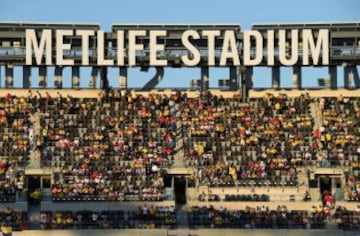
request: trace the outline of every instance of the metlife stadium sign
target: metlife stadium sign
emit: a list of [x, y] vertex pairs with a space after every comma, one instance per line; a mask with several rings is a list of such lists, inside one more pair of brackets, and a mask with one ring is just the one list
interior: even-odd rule
[[[307, 65], [329, 65], [329, 29], [295, 29], [287, 30], [283, 29], [273, 30], [267, 30], [265, 36], [256, 30], [244, 31], [240, 42], [235, 31], [231, 30], [194, 30], [190, 29], [182, 32], [180, 36], [182, 44], [178, 46], [188, 51], [179, 58], [185, 66], [193, 67], [198, 66], [203, 56], [198, 48], [193, 42], [200, 39], [206, 40], [207, 58], [207, 66], [225, 66], [230, 64], [234, 66], [255, 66], [263, 64], [270, 66], [274, 65], [276, 59], [282, 66], [292, 66], [296, 64]], [[162, 43], [168, 36], [167, 30], [119, 30], [115, 31], [116, 39], [115, 57], [108, 57], [106, 50], [107, 44], [104, 31], [100, 30], [78, 29], [74, 30], [68, 29], [42, 29], [40, 33], [34, 29], [25, 29], [26, 43], [26, 65], [40, 65], [44, 59], [45, 65], [64, 66], [74, 66], [74, 58], [63, 55], [72, 48], [71, 40], [65, 40], [69, 37], [79, 37], [81, 41], [81, 66], [89, 66], [90, 49], [89, 45], [90, 37], [96, 37], [96, 46], [91, 49], [91, 53], [96, 54], [97, 66], [137, 66], [137, 53], [145, 50], [148, 52], [150, 66], [168, 66], [168, 61], [166, 57], [157, 56], [166, 50], [166, 46]], [[221, 50], [215, 53], [215, 42], [218, 37], [222, 38]], [[142, 42], [143, 37], [149, 38], [149, 43], [145, 48]]]

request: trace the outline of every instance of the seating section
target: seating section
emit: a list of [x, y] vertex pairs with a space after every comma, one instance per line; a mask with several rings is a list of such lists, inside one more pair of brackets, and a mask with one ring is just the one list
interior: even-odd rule
[[60, 211], [56, 212], [46, 211], [41, 212], [40, 218], [41, 228], [44, 229], [114, 229], [137, 228], [147, 229], [156, 228], [174, 228], [176, 224], [176, 213], [174, 207], [170, 207], [156, 206], [158, 207], [144, 205], [136, 211], [103, 211], [99, 212], [87, 210], [74, 212], [70, 211]]
[[16, 211], [8, 207], [4, 210], [6, 211], [0, 211], [0, 221], [2, 224], [2, 226], [7, 226], [11, 227], [13, 231], [17, 231], [24, 230], [28, 228], [27, 224], [28, 222], [27, 214], [26, 212]]
[[225, 197], [224, 201], [258, 201], [265, 202], [270, 201], [270, 199], [268, 195], [264, 194], [260, 195], [256, 194], [251, 195], [247, 194], [230, 194], [232, 195], [226, 194]]
[[[300, 168], [320, 167], [343, 168], [345, 177], [344, 200], [360, 202], [360, 98], [341, 97], [311, 98], [307, 93], [293, 99], [284, 94], [275, 95], [267, 94], [261, 98], [252, 98], [246, 103], [241, 103], [237, 96], [227, 98], [204, 91], [197, 97], [188, 97], [186, 93], [138, 95], [129, 92], [111, 91], [106, 94], [101, 92], [97, 98], [55, 97], [29, 93], [26, 98], [8, 94], [0, 99], [0, 203], [15, 203], [17, 192], [23, 192], [26, 168], [36, 168], [29, 157], [39, 155], [42, 168], [52, 168], [54, 177], [51, 188], [52, 200], [56, 202], [85, 201], [167, 201], [163, 179], [169, 167], [179, 164], [179, 159], [183, 159], [184, 166], [196, 169], [195, 181], [197, 186], [209, 186], [209, 196], [199, 194], [198, 201], [255, 202], [271, 201], [268, 194], [230, 194], [225, 187], [241, 187], [272, 186], [293, 187], [299, 185], [298, 172]], [[188, 212], [189, 224], [196, 228], [302, 228], [321, 229], [334, 220], [339, 229], [359, 230], [360, 210], [352, 211], [340, 206], [333, 209], [326, 206], [300, 211], [290, 211], [283, 205], [274, 210], [261, 206], [251, 207], [241, 210], [216, 209], [211, 207], [191, 207]], [[172, 228], [176, 227], [176, 210], [172, 207], [155, 207], [148, 203], [136, 211], [72, 211], [42, 212], [40, 221], [42, 229], [75, 229]], [[9, 208], [0, 214], [0, 221], [16, 230], [26, 229], [28, 220], [26, 212], [16, 212]], [[222, 187], [223, 195], [210, 194], [212, 187]]]
[[173, 108], [174, 97], [170, 97], [158, 95], [147, 98], [126, 94], [122, 96], [115, 91], [106, 97], [101, 95], [98, 99], [77, 99], [72, 97], [52, 99], [48, 107], [49, 111], [41, 118], [41, 124], [44, 128], [42, 132], [42, 163], [53, 168], [60, 168], [63, 178], [57, 181], [52, 190], [55, 199], [84, 199], [93, 196], [108, 200], [163, 200], [163, 190], [162, 169], [170, 165], [173, 158], [173, 150], [176, 144], [174, 134], [176, 127], [174, 127], [175, 115]]
[[189, 211], [189, 225], [195, 228], [234, 228], [257, 229], [321, 229], [325, 227], [325, 222], [326, 216], [324, 211], [317, 212], [303, 211], [291, 211], [287, 210], [286, 206], [278, 206], [278, 208], [273, 210], [263, 206], [254, 207], [248, 207], [244, 210], [229, 210], [225, 208], [217, 209], [211, 206], [209, 207], [201, 207], [193, 206]]
[[[324, 229], [329, 221], [334, 222], [339, 229], [355, 231], [360, 229], [359, 219], [360, 215], [359, 210], [354, 211], [350, 211], [341, 206], [337, 206], [333, 213], [324, 208], [314, 207], [308, 210], [288, 210], [284, 204], [273, 209], [263, 206], [247, 207], [243, 210], [229, 210], [223, 207], [215, 208], [213, 206], [205, 207], [192, 206], [188, 211], [189, 225], [193, 228], [233, 228], [256, 229]], [[111, 211], [107, 210], [101, 211], [81, 210], [83, 211], [42, 211], [40, 215], [40, 225], [42, 229], [122, 229], [135, 228], [140, 229], [163, 228], [173, 229], [177, 227], [176, 216], [176, 209], [172, 206], [157, 206], [145, 205], [134, 211], [121, 211], [123, 210]], [[10, 207], [0, 213], [0, 219], [3, 225], [11, 226], [13, 231], [16, 231], [28, 229], [28, 224], [27, 213], [14, 211]]]
[[238, 98], [225, 99], [206, 93], [199, 98], [188, 99], [189, 107], [181, 113], [187, 117], [187, 122], [183, 125], [186, 155], [189, 165], [199, 167], [198, 177], [201, 184], [213, 186], [228, 186], [241, 185], [245, 186], [266, 184], [271, 186], [288, 185], [293, 186], [297, 185], [297, 177], [296, 166], [301, 165], [306, 156], [312, 155], [309, 145], [313, 126], [313, 122], [310, 111], [311, 98], [306, 95], [293, 99], [288, 98], [284, 93], [277, 97], [269, 94], [262, 98], [251, 99], [248, 104], [241, 104]]
[[358, 140], [360, 136], [360, 125], [359, 121], [360, 113], [359, 109], [360, 107], [360, 98], [333, 97], [325, 99], [321, 97], [319, 103], [321, 111], [322, 124], [316, 135], [317, 145], [321, 151], [318, 154], [318, 159], [322, 161], [321, 164], [326, 167], [347, 166], [351, 166], [355, 173], [356, 177], [358, 177], [359, 162], [359, 155], [360, 153]]
[[350, 201], [360, 201], [360, 187], [359, 183], [360, 179], [360, 123], [360, 100], [357, 96], [356, 98], [341, 97], [321, 98], [319, 100], [319, 104], [322, 116], [322, 125], [318, 131], [314, 134], [316, 143], [316, 147], [320, 150], [317, 153], [317, 161], [318, 159], [321, 167], [345, 168], [349, 170], [346, 176], [346, 184], [344, 188], [344, 199]]
[[351, 211], [341, 206], [337, 206], [336, 211], [333, 216], [339, 229], [347, 230], [356, 231], [360, 230], [360, 209], [359, 205], [356, 211]]
[[325, 215], [323, 212], [315, 213], [311, 213], [307, 211], [288, 211], [285, 206], [280, 206], [275, 210], [271, 210], [268, 208], [263, 206], [254, 208], [248, 207], [244, 210], [228, 210], [224, 208], [218, 209], [211, 207], [192, 207], [189, 212], [189, 217], [190, 225], [195, 228], [234, 228], [257, 229], [304, 229], [308, 228], [315, 229], [320, 229], [325, 227]]
[[30, 96], [28, 99], [22, 98], [18, 98], [9, 94], [4, 97], [0, 98], [0, 202], [14, 202], [16, 198], [16, 191], [22, 191], [24, 186], [24, 167], [27, 165], [29, 153], [34, 140], [32, 132], [32, 125], [30, 120], [30, 116], [33, 111], [33, 104]]
[[[166, 169], [175, 163], [174, 156], [184, 158], [186, 166], [195, 168], [197, 172], [196, 176], [198, 184], [212, 187], [253, 186], [298, 186], [298, 167], [346, 167], [345, 199], [355, 201], [359, 200], [360, 136], [360, 98], [338, 97], [311, 98], [307, 93], [293, 99], [284, 94], [275, 95], [267, 94], [261, 98], [250, 98], [247, 103], [241, 103], [237, 95], [227, 98], [204, 91], [197, 97], [188, 97], [186, 93], [176, 92], [169, 94], [152, 94], [145, 96], [129, 92], [111, 91], [106, 94], [101, 92], [97, 98], [87, 98], [63, 97], [59, 94], [55, 97], [29, 93], [28, 97], [19, 97], [9, 94], [0, 99], [0, 140], [2, 147], [0, 151], [0, 202], [13, 202], [17, 191], [22, 191], [24, 183], [24, 170], [32, 165], [28, 157], [37, 152], [40, 154], [42, 168], [51, 168], [54, 172], [52, 195], [54, 201], [160, 201], [165, 199], [163, 177]], [[312, 106], [318, 107], [318, 114], [312, 114]], [[40, 127], [39, 133], [34, 131], [36, 125]]]

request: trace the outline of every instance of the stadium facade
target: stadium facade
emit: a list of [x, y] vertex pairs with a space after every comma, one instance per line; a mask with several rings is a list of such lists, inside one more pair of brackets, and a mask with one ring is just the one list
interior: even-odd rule
[[[351, 234], [360, 229], [360, 99], [359, 94], [360, 22], [275, 24], [255, 24], [250, 31], [241, 31], [241, 26], [233, 24], [113, 24], [111, 32], [103, 32], [99, 24], [24, 23], [0, 22], [0, 73], [0, 81], [5, 79], [5, 88], [0, 89], [0, 123], [1, 141], [0, 158], [2, 229], [24, 230], [41, 228], [46, 230], [162, 228], [161, 235], [191, 235], [174, 229], [203, 229], [190, 233], [200, 235], [208, 228], [226, 228], [229, 235], [236, 234], [234, 228], [250, 229], [260, 235], [259, 229], [297, 229], [333, 230], [332, 233]], [[200, 80], [193, 80], [187, 90], [158, 90], [157, 85], [163, 80], [165, 67], [180, 68], [200, 68]], [[319, 90], [303, 90], [302, 68], [311, 66], [328, 68], [328, 78], [319, 81]], [[153, 66], [157, 73], [139, 90], [128, 89], [128, 73], [129, 67], [138, 67], [145, 71]], [[272, 89], [258, 91], [253, 89], [253, 70], [255, 66], [271, 67]], [[219, 89], [209, 89], [209, 67], [229, 68], [229, 77], [218, 81]], [[281, 67], [292, 67], [293, 89], [285, 91], [280, 87]], [[118, 68], [118, 87], [109, 87], [110, 77], [107, 72], [109, 68]], [[63, 87], [63, 70], [71, 67], [71, 89]], [[338, 88], [338, 67], [344, 70], [344, 88]], [[80, 76], [80, 67], [91, 67], [90, 79]], [[54, 68], [54, 86], [48, 83], [49, 67]], [[90, 81], [86, 88], [80, 86], [82, 78]], [[22, 71], [22, 78], [15, 77], [15, 71]], [[39, 70], [34, 80], [34, 68]], [[100, 80], [100, 88], [95, 87]]]

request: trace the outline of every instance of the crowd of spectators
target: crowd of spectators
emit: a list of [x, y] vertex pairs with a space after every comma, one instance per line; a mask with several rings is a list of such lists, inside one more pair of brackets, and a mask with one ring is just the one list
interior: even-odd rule
[[45, 211], [41, 212], [40, 219], [41, 229], [87, 229], [91, 228], [110, 229], [138, 228], [142, 229], [163, 228], [174, 228], [176, 224], [176, 214], [175, 207], [171, 206], [158, 206], [148, 205], [144, 204], [135, 211], [124, 211], [120, 210], [116, 211], [100, 211], [100, 212], [88, 210], [79, 211], [75, 212], [71, 211], [56, 211], [58, 212]]
[[318, 150], [317, 155], [318, 166], [323, 167], [350, 167], [345, 176], [344, 199], [350, 201], [360, 201], [360, 145], [360, 99], [357, 97], [345, 97], [341, 95], [340, 97], [323, 98], [319, 98], [318, 101], [321, 113], [321, 125], [319, 129], [315, 130], [313, 144], [315, 151]]
[[75, 197], [84, 195], [97, 196], [102, 196], [108, 199], [119, 200], [123, 199], [134, 200], [163, 200], [163, 189], [162, 170], [171, 164], [176, 143], [175, 139], [177, 106], [182, 97], [178, 93], [171, 96], [163, 95], [151, 95], [145, 98], [141, 95], [122, 94], [116, 91], [107, 94], [101, 93], [97, 99], [63, 97], [59, 96], [48, 101], [48, 111], [43, 116], [41, 120], [42, 131], [40, 148], [44, 165], [49, 164], [53, 167], [60, 167], [64, 178], [54, 185], [52, 191], [54, 197]]
[[244, 210], [229, 210], [223, 207], [217, 208], [212, 206], [206, 207], [202, 207], [194, 206], [190, 208], [188, 212], [189, 218], [189, 223], [192, 227], [199, 228], [234, 228], [257, 229], [265, 228], [276, 229], [281, 229], [285, 228], [290, 229], [316, 229], [325, 228], [327, 222], [331, 219], [330, 215], [326, 214], [322, 207], [308, 210], [301, 211], [289, 210], [283, 205], [272, 210], [265, 206], [248, 207]]
[[349, 176], [344, 188], [344, 200], [351, 201], [360, 201], [360, 187], [359, 176], [358, 176], [353, 175]]
[[[323, 229], [335, 226], [340, 229], [345, 230], [360, 230], [360, 206], [355, 210], [351, 211], [342, 206], [337, 206], [333, 209], [322, 205], [314, 206], [310, 209], [298, 210], [289, 210], [286, 205], [280, 205], [275, 209], [271, 209], [265, 205], [252, 207], [248, 206], [243, 210], [232, 210], [222, 207], [217, 208], [211, 206], [193, 206], [187, 209], [190, 228], [233, 228], [256, 229]], [[128, 229], [132, 228], [141, 229], [166, 228], [177, 228], [176, 215], [176, 210], [174, 206], [157, 206], [144, 204], [134, 211], [112, 210], [95, 211], [91, 210], [69, 211], [41, 211], [39, 221], [41, 229], [49, 230], [56, 229]], [[8, 207], [5, 211], [0, 212], [0, 219], [1, 225], [11, 227], [13, 231], [28, 229], [28, 221], [26, 212], [18, 212]]]
[[[55, 179], [51, 190], [54, 201], [81, 201], [85, 200], [110, 201], [160, 201], [164, 199], [164, 169], [172, 165], [178, 140], [182, 138], [185, 164], [197, 168], [197, 179], [200, 185], [216, 186], [253, 185], [297, 185], [297, 166], [314, 166], [325, 167], [348, 166], [344, 191], [345, 200], [360, 202], [360, 98], [332, 97], [315, 99], [306, 94], [290, 99], [285, 93], [278, 96], [267, 94], [262, 98], [252, 98], [244, 105], [236, 96], [229, 98], [213, 95], [209, 92], [201, 92], [200, 97], [190, 98], [185, 93], [138, 95], [129, 92], [111, 91], [107, 93], [100, 92], [98, 98], [81, 98], [44, 95], [30, 93], [26, 98], [8, 94], [0, 99], [0, 202], [14, 202], [16, 191], [23, 191], [25, 178], [24, 171], [28, 163], [28, 156], [34, 150], [40, 152], [42, 168], [52, 168], [62, 174]], [[239, 211], [209, 207], [193, 207], [188, 211], [190, 224], [196, 227], [267, 228], [324, 228], [327, 222], [334, 220], [340, 229], [359, 229], [359, 210], [355, 212], [341, 207], [335, 207], [333, 196], [324, 193], [324, 204], [307, 211], [288, 211], [284, 205], [272, 210], [262, 206]], [[43, 229], [86, 228], [147, 228], [172, 227], [176, 224], [175, 209], [171, 207], [157, 207], [144, 205], [136, 212], [113, 211], [41, 212], [41, 224]], [[8, 209], [0, 214], [0, 221], [15, 228], [26, 228], [26, 214]], [[320, 127], [314, 130], [314, 123], [310, 107], [312, 103], [319, 106], [320, 116]], [[31, 117], [36, 112], [40, 112], [40, 135], [35, 137]], [[226, 195], [225, 201], [243, 201], [255, 200], [254, 196]], [[213, 195], [204, 197], [200, 195], [198, 200], [219, 201], [219, 196]]]
[[340, 206], [337, 206], [334, 214], [333, 217], [339, 229], [348, 230], [360, 230], [360, 207], [359, 205], [355, 211], [353, 211], [349, 210], [344, 207]]
[[281, 183], [285, 185], [295, 185], [297, 180], [296, 166], [301, 165], [307, 159], [311, 159], [313, 154], [310, 149], [309, 144], [313, 126], [313, 122], [310, 112], [310, 104], [312, 100], [307, 94], [293, 99], [284, 94], [277, 96], [267, 94], [262, 98], [251, 99], [248, 104], [241, 103], [238, 98], [225, 98], [214, 96], [207, 91], [198, 98], [188, 99], [188, 108], [184, 108], [182, 112], [184, 136], [186, 140], [186, 156], [189, 165], [198, 167], [198, 179], [201, 184], [213, 186], [233, 186], [244, 180], [253, 180], [256, 185], [258, 181], [264, 184], [266, 179], [274, 183]]
[[339, 97], [323, 98], [319, 98], [318, 100], [321, 113], [321, 126], [314, 131], [313, 149], [318, 150], [317, 155], [317, 162], [318, 160], [323, 167], [337, 166], [351, 166], [355, 170], [357, 170], [359, 165], [360, 149], [359, 141], [360, 133], [360, 125], [359, 121], [360, 115], [360, 102], [359, 98], [352, 98], [340, 96]]
[[[172, 94], [152, 94], [145, 96], [129, 92], [115, 91], [100, 92], [98, 98], [77, 98], [69, 96], [64, 97], [59, 93], [56, 97], [30, 92], [26, 98], [8, 94], [0, 100], [0, 142], [5, 145], [0, 152], [0, 199], [14, 199], [3, 196], [13, 195], [18, 190], [22, 190], [24, 183], [24, 169], [30, 152], [36, 150], [40, 152], [42, 168], [50, 167], [61, 173], [60, 178], [54, 180], [52, 191], [54, 199], [61, 200], [103, 199], [108, 200], [160, 200], [164, 199], [163, 180], [164, 169], [172, 165], [175, 152], [182, 151], [187, 166], [197, 167], [197, 178], [200, 185], [216, 186], [253, 185], [297, 185], [297, 167], [304, 165], [310, 166], [319, 165], [323, 167], [338, 165], [345, 165], [351, 167], [349, 176], [355, 176], [355, 181], [346, 186], [345, 192], [348, 199], [357, 199], [359, 192], [356, 187], [359, 179], [360, 157], [359, 135], [360, 99], [347, 97], [311, 98], [307, 93], [293, 99], [284, 94], [275, 95], [267, 94], [261, 98], [251, 98], [248, 103], [241, 103], [239, 97], [225, 98], [203, 90], [199, 97], [188, 97], [186, 93], [176, 92]], [[35, 135], [30, 118], [34, 112], [40, 112], [40, 136]], [[314, 130], [313, 114], [311, 114], [310, 104], [318, 105], [320, 113], [320, 127]], [[177, 147], [177, 142], [182, 139], [182, 146]]]
[[9, 207], [7, 207], [4, 211], [0, 211], [0, 218], [1, 226], [3, 226], [10, 227], [12, 231], [17, 231], [24, 230], [28, 228], [27, 224], [28, 222], [27, 214], [26, 212], [16, 211]]
[[27, 164], [29, 154], [31, 150], [32, 134], [32, 125], [30, 121], [30, 116], [33, 111], [32, 102], [30, 98], [18, 97], [8, 93], [5, 97], [0, 98], [0, 202], [14, 202], [16, 197], [15, 196], [17, 190], [22, 191], [24, 187], [24, 168]]

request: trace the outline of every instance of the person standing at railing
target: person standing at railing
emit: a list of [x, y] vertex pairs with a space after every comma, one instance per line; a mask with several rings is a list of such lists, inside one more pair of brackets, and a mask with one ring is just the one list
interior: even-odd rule
[[40, 189], [38, 188], [36, 189], [31, 193], [30, 192], [30, 197], [34, 205], [38, 205], [40, 203], [42, 194]]

